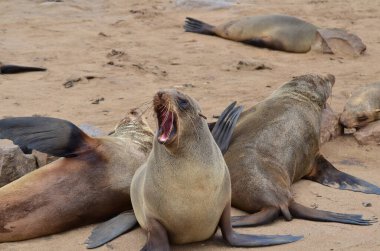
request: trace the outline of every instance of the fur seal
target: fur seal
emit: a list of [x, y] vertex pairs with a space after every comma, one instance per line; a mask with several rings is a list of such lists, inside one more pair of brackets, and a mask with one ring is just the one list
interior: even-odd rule
[[[7, 138], [12, 140], [25, 151], [33, 149], [56, 156], [63, 157], [24, 176], [0, 189], [0, 243], [28, 239], [56, 233], [86, 224], [102, 221], [124, 211], [132, 208], [130, 197], [130, 186], [133, 174], [146, 159], [151, 148], [153, 133], [143, 119], [133, 110], [130, 115], [119, 123], [113, 135], [102, 137], [90, 137], [73, 124], [67, 121], [48, 117], [31, 117], [11, 118], [0, 120], [0, 138]], [[130, 227], [134, 226], [136, 221], [133, 215], [129, 219]]]
[[296, 236], [261, 236], [243, 235], [236, 233], [232, 230], [230, 219], [231, 199], [231, 187], [229, 173], [222, 154], [207, 127], [205, 120], [200, 115], [200, 106], [190, 97], [174, 90], [164, 90], [157, 93], [154, 98], [154, 109], [157, 117], [158, 131], [153, 142], [153, 148], [147, 160], [136, 172], [131, 184], [131, 198], [136, 217], [140, 225], [149, 234], [146, 244], [142, 250], [170, 250], [170, 244], [182, 244], [206, 240], [213, 236], [218, 226], [220, 227], [225, 240], [232, 246], [267, 246], [293, 242], [301, 238]]
[[46, 69], [45, 68], [33, 67], [26, 66], [10, 65], [4, 65], [0, 63], [0, 74], [13, 74], [26, 72], [41, 71], [46, 71]]
[[326, 221], [360, 225], [369, 225], [375, 221], [364, 219], [359, 215], [334, 213], [305, 207], [295, 202], [291, 193], [291, 184], [303, 178], [312, 180], [327, 186], [349, 190], [380, 195], [379, 187], [339, 171], [319, 152], [319, 140], [321, 117], [321, 113], [335, 80], [333, 74], [325, 77], [310, 74], [296, 77], [278, 89], [266, 99], [242, 113], [237, 123], [228, 149], [224, 156], [231, 175], [232, 191], [232, 206], [254, 214], [232, 218], [233, 227], [261, 225], [272, 221], [278, 217], [281, 212], [287, 221], [293, 217], [318, 221]]
[[[120, 121], [110, 136], [98, 137], [90, 137], [80, 129], [70, 122], [59, 119], [44, 117], [11, 118], [0, 120], [0, 138], [12, 139], [26, 154], [34, 149], [55, 156], [64, 157], [24, 176], [0, 189], [0, 242], [23, 240], [55, 233], [90, 223], [102, 221], [121, 213], [117, 218], [118, 223], [123, 225], [123, 232], [127, 231], [135, 226], [137, 222], [133, 212], [121, 212], [132, 209], [130, 198], [130, 186], [132, 177], [137, 169], [146, 159], [152, 147], [153, 133], [143, 118], [136, 110], [132, 110], [128, 116]], [[225, 109], [214, 130], [227, 144], [220, 144], [221, 148], [226, 147], [232, 134], [232, 129], [236, 123], [237, 118], [232, 118], [229, 114], [238, 110], [239, 114], [241, 110], [234, 109], [235, 102]], [[110, 239], [91, 239], [92, 243], [105, 243]], [[115, 238], [110, 231], [106, 228], [108, 238]], [[102, 231], [108, 225], [101, 225]]]
[[282, 15], [261, 15], [255, 16], [245, 17], [235, 21], [231, 21], [221, 25], [213, 26], [187, 16], [184, 27], [186, 32], [191, 32], [209, 35], [215, 35], [227, 39], [248, 44], [259, 47], [262, 47], [289, 52], [302, 53], [310, 51], [312, 47], [320, 50], [324, 53], [333, 53], [333, 49], [339, 49], [335, 46], [336, 41], [342, 42], [339, 47], [346, 45], [356, 55], [362, 54], [366, 48], [359, 37], [348, 33], [340, 29], [320, 29], [316, 26], [307, 22], [292, 16]]
[[362, 87], [355, 91], [352, 95], [348, 100], [340, 117], [340, 122], [347, 128], [358, 128], [366, 126], [369, 123], [380, 119], [380, 82], [376, 82]]

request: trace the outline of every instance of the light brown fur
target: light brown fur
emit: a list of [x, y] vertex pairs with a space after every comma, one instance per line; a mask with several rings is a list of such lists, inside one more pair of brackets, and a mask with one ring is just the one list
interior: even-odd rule
[[376, 120], [380, 120], [380, 82], [376, 83], [372, 83], [362, 87], [353, 93], [351, 97], [348, 100], [340, 117], [340, 122], [347, 128], [353, 128], [364, 127], [369, 123]]
[[[109, 218], [127, 209], [131, 209], [130, 194], [130, 186], [133, 174], [140, 165], [145, 161], [151, 146], [152, 133], [143, 120], [135, 118], [134, 122], [120, 124], [115, 132], [115, 136], [96, 138], [90, 138], [90, 149], [73, 158], [61, 158], [37, 170], [30, 173], [0, 189], [0, 242], [18, 241], [56, 233], [85, 224], [101, 221]], [[137, 137], [136, 132], [141, 133]]]
[[224, 156], [230, 171], [232, 186], [232, 205], [240, 209], [250, 212], [256, 212], [266, 208], [277, 208], [284, 212], [292, 200], [292, 196], [290, 188], [292, 184], [311, 172], [316, 157], [319, 151], [319, 137], [321, 113], [324, 104], [330, 93], [334, 79], [333, 75], [323, 78], [316, 75], [304, 75], [293, 79], [274, 92], [271, 96], [241, 114], [232, 138], [230, 146]]
[[[219, 149], [207, 127], [206, 121], [199, 116], [200, 109], [193, 99], [174, 90], [165, 92], [165, 98], [173, 111], [177, 114], [179, 125], [177, 137], [170, 144], [163, 146], [154, 139], [153, 149], [148, 158], [147, 162], [138, 169], [132, 181], [131, 194], [133, 207], [140, 226], [149, 232], [152, 226], [151, 219], [160, 222], [166, 230], [171, 243], [181, 244], [209, 239], [215, 232], [224, 209], [230, 200], [230, 183], [229, 172]], [[191, 107], [187, 112], [180, 111], [176, 104], [177, 96], [184, 97], [190, 101]]]

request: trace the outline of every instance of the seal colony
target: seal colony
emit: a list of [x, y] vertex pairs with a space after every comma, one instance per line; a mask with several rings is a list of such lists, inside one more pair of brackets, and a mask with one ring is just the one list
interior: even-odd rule
[[292, 217], [319, 221], [327, 221], [359, 225], [369, 225], [376, 221], [364, 219], [359, 215], [334, 213], [305, 207], [295, 202], [290, 189], [292, 184], [302, 178], [312, 180], [327, 186], [360, 192], [380, 195], [379, 187], [339, 171], [319, 153], [319, 140], [321, 113], [335, 80], [334, 76], [330, 75], [323, 77], [316, 75], [305, 75], [296, 77], [277, 90], [270, 96], [253, 107], [241, 113], [228, 149], [224, 155], [225, 160], [230, 171], [232, 186], [232, 206], [254, 214], [246, 216], [234, 217], [232, 221], [234, 227], [261, 225], [273, 221], [282, 213], [286, 220], [291, 220]]
[[232, 230], [230, 219], [231, 199], [231, 186], [229, 172], [222, 155], [209, 130], [206, 121], [199, 114], [201, 113], [199, 105], [190, 97], [174, 90], [159, 91], [154, 98], [154, 109], [156, 113], [158, 125], [158, 132], [153, 143], [153, 148], [147, 160], [136, 172], [131, 184], [131, 198], [136, 217], [140, 225], [149, 235], [146, 244], [142, 250], [170, 250], [170, 244], [182, 244], [206, 240], [213, 236], [218, 226], [220, 227], [224, 238], [229, 245], [247, 247], [275, 245], [297, 241], [302, 237], [295, 236], [264, 236], [244, 235], [236, 233]]
[[[314, 47], [320, 50], [324, 53], [333, 53], [337, 46], [333, 43], [337, 40], [345, 43], [349, 48], [355, 55], [360, 55], [366, 50], [366, 46], [362, 42], [360, 38], [341, 29], [321, 29], [314, 25], [295, 17], [284, 15], [260, 15], [256, 16], [245, 17], [235, 21], [231, 21], [217, 26], [213, 26], [193, 18], [187, 17], [184, 26], [186, 32], [191, 32], [208, 35], [215, 35], [227, 39], [259, 47], [263, 47], [271, 49], [284, 51], [288, 52], [303, 53], [310, 51]], [[342, 47], [341, 43], [338, 47]]]

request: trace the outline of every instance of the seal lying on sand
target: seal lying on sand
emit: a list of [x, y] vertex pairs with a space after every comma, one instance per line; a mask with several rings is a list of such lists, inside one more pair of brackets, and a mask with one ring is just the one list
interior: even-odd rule
[[206, 240], [213, 236], [218, 226], [220, 227], [224, 238], [230, 245], [249, 247], [274, 245], [293, 242], [301, 238], [293, 236], [258, 236], [237, 234], [232, 229], [230, 220], [231, 198], [231, 186], [229, 173], [222, 154], [209, 131], [206, 121], [199, 115], [200, 111], [199, 105], [190, 97], [174, 90], [160, 91], [154, 96], [154, 107], [157, 117], [159, 130], [153, 143], [153, 148], [147, 160], [136, 172], [131, 184], [131, 197], [133, 206], [138, 222], [143, 229], [148, 232], [148, 241], [142, 250], [170, 250], [169, 243], [176, 244], [182, 244]]
[[121, 122], [112, 136], [95, 138], [90, 137], [70, 122], [58, 119], [41, 117], [12, 118], [0, 120], [0, 138], [7, 138], [12, 140], [25, 151], [33, 149], [56, 156], [63, 157], [24, 176], [0, 189], [0, 242], [18, 241], [60, 232], [82, 225], [105, 220], [125, 210], [132, 208], [130, 200], [130, 185], [134, 172], [145, 160], [150, 150], [153, 133], [145, 122], [133, 111], [131, 115]]
[[279, 216], [280, 212], [289, 221], [293, 217], [319, 221], [328, 221], [360, 225], [371, 225], [372, 220], [363, 219], [361, 215], [343, 214], [323, 211], [305, 207], [295, 202], [292, 196], [290, 188], [293, 183], [303, 178], [312, 180], [328, 186], [367, 193], [380, 194], [380, 188], [374, 185], [339, 171], [319, 153], [319, 140], [321, 113], [335, 80], [333, 76], [321, 77], [317, 75], [303, 75], [295, 78], [278, 89], [269, 97], [248, 110], [242, 112], [235, 129], [228, 149], [224, 156], [231, 175], [232, 189], [232, 205], [247, 212], [256, 213], [248, 216], [233, 217], [233, 226], [249, 226], [265, 224], [272, 221]]
[[[139, 166], [144, 163], [152, 147], [153, 133], [140, 114], [133, 109], [130, 114], [118, 124], [111, 136], [99, 137], [90, 137], [77, 127], [68, 121], [53, 118], [41, 117], [11, 118], [0, 120], [0, 138], [10, 139], [20, 146], [24, 152], [29, 152], [34, 149], [56, 156], [63, 157], [46, 166], [40, 168], [5, 186], [0, 189], [0, 242], [23, 240], [56, 233], [82, 225], [105, 220], [119, 213], [132, 208], [130, 198], [130, 186], [132, 177]], [[215, 129], [222, 138], [226, 138], [227, 145], [237, 118], [223, 116], [219, 123], [224, 126]], [[128, 230], [136, 224], [136, 219], [133, 213], [125, 212], [122, 219], [124, 231]], [[241, 110], [232, 109], [234, 104], [231, 104], [222, 115]], [[227, 125], [223, 122], [225, 117]]]
[[[324, 53], [333, 53], [333, 49], [339, 49], [346, 46], [356, 55], [362, 54], [366, 48], [359, 37], [348, 33], [340, 29], [321, 29], [309, 23], [295, 17], [284, 15], [262, 15], [256, 16], [246, 17], [217, 26], [213, 26], [187, 16], [185, 23], [185, 31], [209, 35], [215, 35], [223, 38], [256, 46], [262, 47], [290, 52], [302, 53], [307, 52], [314, 46], [319, 48]], [[342, 43], [335, 45], [337, 41]]]
[[33, 67], [26, 66], [10, 65], [4, 65], [0, 63], [0, 74], [13, 74], [26, 72], [41, 71], [46, 71], [46, 69], [45, 68]]
[[352, 95], [348, 100], [340, 117], [340, 122], [347, 128], [358, 128], [366, 126], [369, 123], [380, 119], [380, 82], [376, 83], [373, 83], [362, 87], [355, 91]]

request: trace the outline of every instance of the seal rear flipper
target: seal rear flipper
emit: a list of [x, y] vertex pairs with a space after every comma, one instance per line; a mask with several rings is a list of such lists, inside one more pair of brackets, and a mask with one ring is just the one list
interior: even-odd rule
[[224, 154], [227, 150], [234, 130], [239, 117], [242, 111], [243, 107], [241, 106], [235, 107], [236, 103], [236, 101], [232, 103], [231, 103], [221, 114], [211, 132], [214, 138], [222, 153]]
[[215, 32], [213, 31], [214, 27], [214, 26], [208, 24], [196, 19], [188, 17], [186, 17], [184, 28], [186, 32], [190, 32], [208, 35], [215, 35]]
[[317, 29], [317, 33], [322, 40], [322, 53], [335, 54], [341, 51], [345, 53], [350, 53], [357, 56], [362, 54], [366, 51], [366, 46], [358, 36], [347, 32], [346, 30], [336, 28], [332, 29], [324, 28], [326, 29]]
[[98, 144], [96, 139], [89, 136], [72, 123], [68, 121], [60, 119], [47, 117], [19, 117], [15, 118], [9, 118], [0, 120], [0, 139], [7, 139], [11, 140], [21, 148], [26, 153], [31, 153], [32, 148], [33, 149], [58, 157], [74, 157], [81, 153], [94, 147]]
[[271, 208], [265, 208], [258, 212], [250, 215], [240, 216], [235, 216], [231, 217], [232, 227], [250, 227], [264, 225], [269, 223], [273, 221], [277, 218], [278, 218], [280, 211], [280, 209], [273, 207], [269, 207]]
[[370, 194], [375, 194], [380, 195], [380, 187], [345, 173], [340, 171], [333, 166], [323, 155], [318, 155], [315, 160], [314, 170], [308, 175], [303, 178], [314, 181], [324, 185], [336, 188], [343, 190], [348, 190]]
[[133, 211], [128, 211], [122, 213], [115, 217], [109, 220], [98, 225], [92, 232], [85, 243], [87, 243], [86, 248], [90, 249], [99, 247], [105, 244], [134, 228], [137, 224], [137, 220]]
[[223, 212], [220, 220], [219, 225], [221, 229], [223, 237], [231, 246], [240, 247], [253, 247], [268, 246], [284, 244], [294, 242], [304, 238], [303, 236], [281, 235], [249, 235], [236, 233], [232, 228], [231, 223], [231, 208], [230, 204], [226, 206]]
[[372, 219], [362, 219], [362, 215], [356, 214], [345, 214], [337, 213], [309, 208], [297, 203], [293, 201], [289, 206], [289, 210], [293, 217], [315, 221], [328, 222], [334, 222], [346, 224], [359, 225], [367, 226], [373, 223], [377, 222], [376, 218]]
[[46, 71], [46, 69], [45, 68], [33, 67], [26, 66], [10, 65], [4, 65], [0, 66], [0, 74], [13, 74], [26, 72], [41, 71]]

